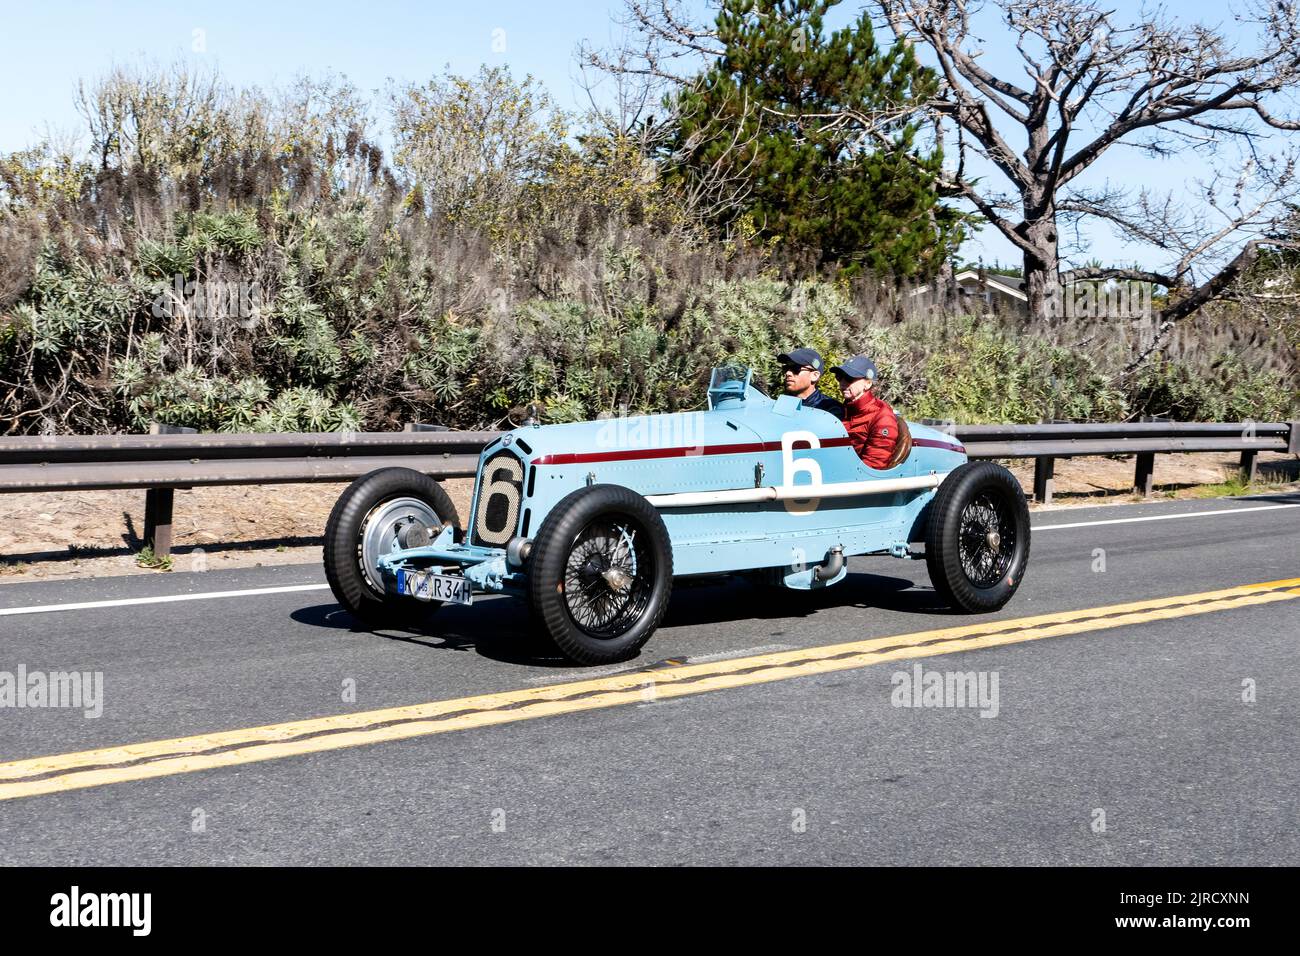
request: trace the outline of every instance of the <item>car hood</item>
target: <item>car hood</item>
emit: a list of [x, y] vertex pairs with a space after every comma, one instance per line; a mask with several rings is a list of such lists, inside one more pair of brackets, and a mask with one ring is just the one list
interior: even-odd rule
[[594, 421], [521, 427], [502, 437], [501, 444], [514, 449], [531, 463], [552, 465], [591, 462], [690, 456], [696, 449], [762, 444], [760, 434], [747, 423], [743, 415], [714, 410], [706, 411], [613, 417]]

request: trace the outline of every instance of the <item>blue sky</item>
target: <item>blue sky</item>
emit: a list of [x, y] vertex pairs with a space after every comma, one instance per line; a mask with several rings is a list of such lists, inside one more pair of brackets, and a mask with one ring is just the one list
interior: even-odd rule
[[[128, 0], [114, 3], [8, 3], [2, 17], [7, 27], [6, 55], [0, 59], [0, 88], [5, 91], [0, 117], [0, 151], [19, 149], [40, 138], [47, 128], [70, 130], [78, 124], [73, 100], [78, 79], [96, 76], [115, 64], [186, 59], [219, 68], [224, 77], [238, 85], [276, 86], [300, 74], [343, 73], [363, 91], [381, 90], [388, 79], [420, 81], [448, 66], [457, 73], [471, 74], [482, 64], [508, 64], [517, 77], [529, 72], [544, 82], [562, 108], [581, 108], [587, 101], [577, 82], [574, 49], [582, 39], [604, 46], [618, 33], [612, 19], [621, 9], [621, 0], [480, 0], [474, 3], [322, 0], [311, 4], [236, 1], [163, 3]], [[1139, 160], [1132, 151], [1115, 152], [1094, 169], [1093, 179], [1182, 191], [1208, 170], [1200, 159], [1184, 154], [1162, 161]], [[1122, 243], [1101, 226], [1086, 233], [1090, 254], [1107, 262], [1138, 261], [1153, 267], [1161, 263], [1153, 251]], [[990, 228], [963, 249], [964, 258], [1018, 262], [1012, 246]], [[1179, 17], [1232, 24], [1225, 3], [1188, 0], [1177, 5]], [[1016, 62], [1014, 51], [990, 32], [986, 66], [1001, 67]], [[832, 27], [855, 15], [860, 4], [849, 0], [835, 14]], [[1121, 19], [1138, 4], [1116, 0]]]

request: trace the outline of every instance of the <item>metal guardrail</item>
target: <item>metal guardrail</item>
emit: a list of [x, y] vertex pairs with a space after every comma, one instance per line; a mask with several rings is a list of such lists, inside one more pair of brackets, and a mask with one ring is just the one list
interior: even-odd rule
[[402, 465], [439, 478], [473, 476], [481, 448], [495, 437], [496, 432], [456, 432], [438, 426], [410, 425], [401, 433], [357, 433], [199, 434], [192, 429], [154, 424], [149, 435], [73, 436], [24, 436], [0, 438], [0, 493], [121, 489], [146, 490], [144, 541], [159, 556], [171, 553], [174, 490], [206, 486], [349, 481], [379, 467]]
[[1059, 458], [1108, 455], [1135, 455], [1134, 491], [1148, 497], [1153, 491], [1154, 456], [1159, 453], [1239, 451], [1243, 477], [1252, 482], [1256, 476], [1256, 459], [1260, 450], [1300, 454], [1300, 422], [1270, 423], [1202, 423], [1142, 422], [1134, 423], [1060, 423], [1025, 425], [969, 425], [944, 428], [964, 443], [970, 458], [996, 459], [1035, 458], [1033, 499], [1050, 504], [1053, 494], [1055, 460]]
[[[0, 437], [0, 493], [118, 489], [146, 490], [144, 541], [160, 556], [171, 551], [174, 490], [203, 486], [348, 481], [379, 467], [401, 465], [441, 478], [473, 476], [480, 451], [498, 432], [459, 432], [432, 425], [409, 425], [399, 433], [198, 434], [192, 429], [155, 425], [149, 435]], [[1300, 454], [1300, 423], [1177, 423], [990, 425], [956, 426], [930, 421], [962, 442], [972, 459], [1035, 458], [1034, 498], [1044, 503], [1052, 500], [1055, 459], [1091, 455], [1136, 455], [1135, 490], [1148, 496], [1152, 492], [1154, 459], [1158, 453], [1238, 451], [1244, 476], [1254, 479], [1256, 457], [1261, 450]]]

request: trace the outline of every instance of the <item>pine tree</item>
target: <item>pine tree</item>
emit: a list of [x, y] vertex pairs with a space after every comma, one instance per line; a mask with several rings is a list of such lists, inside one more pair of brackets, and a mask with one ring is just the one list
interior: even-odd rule
[[958, 246], [963, 216], [938, 202], [935, 181], [942, 159], [937, 148], [915, 164], [906, 153], [921, 155], [916, 126], [900, 117], [890, 128], [892, 147], [882, 150], [863, 142], [853, 123], [833, 124], [826, 119], [850, 110], [860, 115], [877, 115], [923, 102], [936, 91], [936, 78], [903, 43], [879, 51], [866, 13], [849, 26], [825, 35], [824, 16], [840, 0], [725, 0], [717, 18], [718, 35], [726, 53], [673, 103], [680, 119], [672, 149], [677, 162], [674, 174], [699, 193], [712, 188], [739, 201], [717, 203], [712, 212], [714, 225], [725, 231], [747, 224], [762, 238], [852, 271], [864, 269], [901, 278], [933, 275]]

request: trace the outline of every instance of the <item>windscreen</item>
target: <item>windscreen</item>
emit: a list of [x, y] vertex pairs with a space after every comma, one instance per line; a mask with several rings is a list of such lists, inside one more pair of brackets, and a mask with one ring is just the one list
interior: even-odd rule
[[713, 368], [708, 391], [710, 407], [728, 399], [744, 399], [751, 372], [749, 368], [737, 365], [729, 365]]

